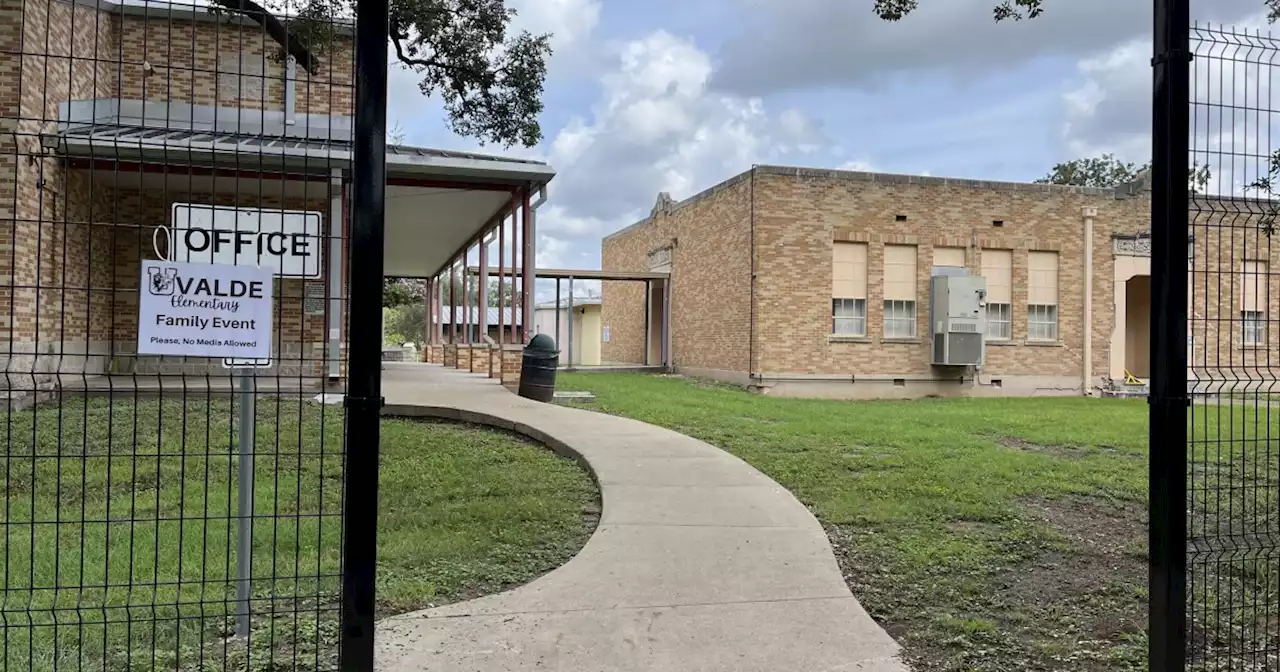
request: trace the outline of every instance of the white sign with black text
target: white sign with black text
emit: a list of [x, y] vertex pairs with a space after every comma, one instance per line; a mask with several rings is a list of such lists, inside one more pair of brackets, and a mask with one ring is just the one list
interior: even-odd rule
[[322, 271], [322, 249], [324, 245], [321, 216], [320, 212], [262, 209], [175, 203], [172, 209], [171, 227], [168, 231], [169, 245], [169, 261], [263, 267], [282, 277], [320, 278]]
[[270, 368], [272, 365], [272, 359], [227, 358], [223, 360], [223, 368], [230, 369], [251, 369]]
[[264, 359], [271, 356], [273, 277], [270, 269], [245, 266], [144, 261], [142, 265], [139, 306], [138, 354], [198, 357]]

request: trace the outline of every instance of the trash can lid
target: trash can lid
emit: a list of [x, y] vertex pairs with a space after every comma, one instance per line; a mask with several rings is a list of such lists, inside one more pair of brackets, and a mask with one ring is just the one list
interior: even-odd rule
[[553, 338], [546, 334], [536, 334], [530, 341], [526, 348], [555, 352], [556, 350], [556, 344]]

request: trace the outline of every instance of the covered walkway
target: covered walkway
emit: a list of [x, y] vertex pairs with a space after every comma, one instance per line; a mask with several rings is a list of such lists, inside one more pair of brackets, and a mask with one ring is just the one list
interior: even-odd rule
[[604, 509], [599, 527], [577, 557], [548, 575], [509, 592], [383, 620], [377, 631], [378, 669], [387, 671], [452, 670], [479, 672], [518, 670], [753, 671], [904, 671], [895, 642], [871, 619], [848, 590], [823, 529], [809, 511], [785, 489], [739, 459], [701, 441], [634, 420], [524, 400], [483, 377], [428, 364], [387, 364], [382, 377], [388, 415], [454, 418], [516, 430], [580, 461], [599, 482]]

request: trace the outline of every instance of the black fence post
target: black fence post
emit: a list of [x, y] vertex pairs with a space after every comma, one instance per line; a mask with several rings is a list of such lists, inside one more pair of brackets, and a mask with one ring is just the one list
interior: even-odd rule
[[387, 78], [388, 0], [358, 0], [356, 11], [355, 62], [355, 126], [352, 161], [349, 378], [346, 402], [348, 411], [345, 459], [347, 478], [345, 492], [341, 644], [339, 666], [342, 672], [372, 672], [374, 664], [374, 624], [377, 505], [381, 399], [381, 295], [384, 269], [385, 153]]
[[1154, 672], [1183, 672], [1186, 658], [1186, 486], [1188, 393], [1187, 386], [1187, 328], [1189, 221], [1189, 149], [1190, 21], [1189, 0], [1154, 0], [1154, 88], [1152, 162], [1152, 243], [1151, 372], [1149, 441], [1150, 461], [1150, 601], [1150, 669]]

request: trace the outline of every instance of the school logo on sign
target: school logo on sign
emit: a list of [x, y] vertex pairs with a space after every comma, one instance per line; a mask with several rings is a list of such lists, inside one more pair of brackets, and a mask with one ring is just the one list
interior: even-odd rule
[[164, 268], [153, 266], [147, 269], [149, 280], [148, 286], [151, 294], [158, 296], [170, 296], [174, 294], [176, 287], [176, 282], [178, 271], [176, 268]]

